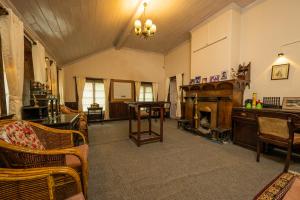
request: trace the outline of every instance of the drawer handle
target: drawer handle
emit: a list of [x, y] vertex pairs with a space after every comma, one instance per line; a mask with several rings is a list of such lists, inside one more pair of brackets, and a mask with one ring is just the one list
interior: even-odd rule
[[246, 116], [248, 114], [245, 113], [241, 113], [241, 116]]

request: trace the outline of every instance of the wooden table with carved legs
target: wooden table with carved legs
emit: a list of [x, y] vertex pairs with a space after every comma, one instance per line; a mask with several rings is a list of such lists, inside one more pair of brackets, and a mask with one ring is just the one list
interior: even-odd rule
[[[135, 142], [138, 147], [143, 144], [160, 141], [161, 142], [163, 142], [163, 133], [164, 111], [164, 106], [166, 102], [159, 101], [157, 102], [127, 102], [129, 111], [129, 138]], [[152, 130], [152, 122], [151, 124], [152, 112], [153, 108], [161, 110], [160, 111], [160, 132], [158, 133]], [[144, 108], [148, 110], [148, 117], [147, 115], [148, 123], [148, 130], [144, 131], [141, 130], [141, 118], [142, 120], [141, 112], [141, 108]], [[137, 126], [137, 131], [135, 132], [132, 131], [132, 122], [133, 118], [136, 114]]]

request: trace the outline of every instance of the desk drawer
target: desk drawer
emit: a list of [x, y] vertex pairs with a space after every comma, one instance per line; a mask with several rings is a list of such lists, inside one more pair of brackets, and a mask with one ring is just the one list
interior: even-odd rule
[[234, 111], [232, 114], [233, 117], [239, 117], [251, 119], [256, 120], [256, 116], [255, 113], [251, 112], [243, 111]]

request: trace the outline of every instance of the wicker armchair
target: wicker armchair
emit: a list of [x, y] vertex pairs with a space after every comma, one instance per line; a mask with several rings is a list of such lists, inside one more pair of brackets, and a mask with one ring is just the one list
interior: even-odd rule
[[88, 141], [88, 124], [87, 115], [83, 112], [77, 111], [79, 110], [74, 110], [66, 106], [62, 105], [60, 105], [60, 111], [64, 114], [78, 113], [80, 114], [79, 127], [79, 131], [83, 133], [85, 135], [86, 139], [87, 143]]
[[[27, 122], [34, 131], [38, 138], [44, 149], [34, 149], [17, 145], [7, 143], [7, 142], [0, 139], [0, 159], [5, 163], [6, 167], [11, 168], [23, 169], [28, 168], [46, 167], [61, 166], [66, 166], [71, 167], [76, 170], [81, 174], [82, 180], [82, 184], [85, 197], [87, 194], [88, 172], [88, 145], [86, 144], [84, 135], [81, 132], [73, 130], [64, 130], [51, 128], [35, 123], [31, 122]], [[82, 137], [84, 144], [76, 147], [74, 146], [73, 137], [75, 133]], [[14, 120], [2, 120], [0, 123], [0, 128], [6, 127], [18, 121]], [[68, 179], [67, 181], [62, 177], [60, 177], [62, 184], [67, 184], [69, 183]]]
[[[76, 171], [71, 168], [65, 167], [52, 167], [48, 168], [22, 169], [6, 169], [0, 168], [0, 199], [11, 199], [26, 200], [57, 199], [55, 200], [61, 199], [84, 200], [82, 192], [80, 178]], [[64, 176], [68, 177], [73, 180], [76, 186], [74, 193], [76, 195], [68, 196], [60, 196], [59, 192], [60, 188], [59, 184], [55, 178], [57, 176]]]

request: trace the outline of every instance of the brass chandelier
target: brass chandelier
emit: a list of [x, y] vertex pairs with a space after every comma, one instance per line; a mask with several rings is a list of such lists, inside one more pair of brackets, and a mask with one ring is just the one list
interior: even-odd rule
[[144, 1], [143, 6], [143, 14], [141, 18], [142, 19], [139, 19], [135, 20], [134, 26], [136, 35], [139, 36], [144, 37], [146, 39], [151, 37], [155, 34], [157, 29], [155, 24], [153, 23], [151, 19], [146, 19], [146, 8], [148, 4], [147, 1]]

